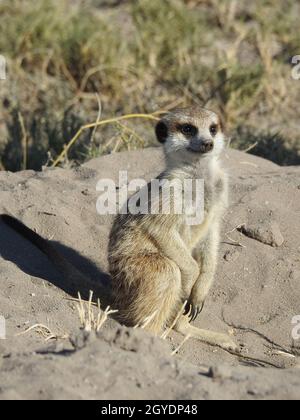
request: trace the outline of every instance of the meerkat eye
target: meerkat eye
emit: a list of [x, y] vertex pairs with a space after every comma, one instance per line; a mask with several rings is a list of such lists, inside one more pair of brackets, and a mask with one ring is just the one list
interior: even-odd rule
[[180, 129], [183, 135], [184, 134], [186, 136], [193, 137], [197, 134], [198, 130], [196, 127], [190, 124], [183, 124]]
[[216, 124], [212, 124], [210, 127], [210, 132], [212, 136], [216, 136], [216, 135], [218, 132], [218, 125]]

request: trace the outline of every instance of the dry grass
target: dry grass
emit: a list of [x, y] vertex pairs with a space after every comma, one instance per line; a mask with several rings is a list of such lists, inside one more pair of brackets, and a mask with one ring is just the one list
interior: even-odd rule
[[[114, 118], [102, 121], [95, 121], [97, 122], [85, 125], [80, 128], [75, 135], [64, 148], [64, 149], [53, 163], [51, 167], [56, 167], [65, 157], [68, 153], [72, 146], [75, 145], [78, 140], [85, 130], [96, 129], [97, 127], [104, 126], [109, 124], [118, 123], [121, 121], [133, 119], [147, 119], [156, 121], [159, 119], [153, 115], [139, 114], [131, 114], [123, 116]], [[132, 134], [137, 136], [135, 132], [125, 126], [123, 130], [129, 130]]]
[[172, 352], [172, 356], [176, 355], [181, 349], [184, 345], [191, 337], [191, 335], [187, 335], [175, 350]]
[[[299, 3], [295, 0], [268, 0], [249, 2], [229, 0], [139, 0], [104, 4], [102, 0], [42, 0], [36, 4], [30, 0], [3, 0], [0, 5], [0, 52], [8, 60], [8, 80], [1, 82], [0, 105], [0, 167], [12, 170], [27, 168], [39, 169], [48, 162], [54, 162], [80, 129], [95, 121], [99, 123], [99, 98], [95, 101], [95, 93], [101, 97], [101, 120], [107, 120], [121, 115], [136, 114], [153, 115], [156, 111], [193, 103], [204, 105], [219, 110], [228, 122], [228, 130], [233, 133], [233, 146], [245, 149], [257, 143], [251, 151], [284, 164], [300, 162], [298, 94], [300, 83], [292, 80], [290, 58], [299, 53], [300, 37], [298, 27]], [[123, 150], [130, 150], [154, 144], [155, 140], [152, 131], [153, 122], [143, 119], [131, 124], [127, 121], [122, 124], [118, 122], [103, 126], [101, 132], [88, 127], [76, 141], [73, 148], [64, 150], [62, 163], [71, 164], [107, 153]]]
[[89, 302], [84, 302], [81, 298], [80, 294], [78, 294], [78, 302], [76, 306], [79, 316], [81, 327], [84, 330], [88, 332], [94, 331], [98, 333], [107, 320], [109, 316], [114, 314], [118, 312], [117, 310], [113, 310], [108, 306], [105, 311], [101, 311], [100, 301], [98, 298], [96, 310], [93, 304], [93, 292], [90, 292]]
[[[187, 303], [187, 301], [185, 301], [182, 306], [178, 313], [173, 322], [168, 329], [165, 330], [161, 337], [162, 339], [166, 339], [169, 335], [175, 326], [177, 322], [183, 314], [184, 314]], [[189, 315], [190, 314], [186, 315], [189, 316]]]
[[226, 239], [229, 241], [228, 243], [234, 246], [237, 246], [242, 248], [246, 248], [246, 246], [239, 242], [233, 239], [230, 235], [236, 232], [240, 232], [238, 231], [246, 224], [241, 224], [225, 234]]
[[[88, 332], [95, 331], [96, 333], [99, 332], [107, 320], [109, 316], [114, 314], [118, 312], [117, 310], [112, 310], [108, 306], [104, 312], [101, 309], [99, 298], [96, 305], [93, 301], [93, 292], [90, 293], [89, 301], [83, 301], [79, 292], [78, 299], [68, 299], [78, 303], [76, 303], [76, 307], [78, 312], [80, 321], [81, 329]], [[184, 311], [187, 302], [185, 302], [174, 321], [170, 328], [166, 329], [163, 334], [159, 338], [164, 340], [168, 337], [171, 332], [177, 321], [182, 315]], [[142, 323], [135, 326], [134, 329], [146, 329], [147, 327], [156, 316], [157, 315], [157, 311], [145, 318], [145, 319]], [[192, 336], [188, 335], [182, 341], [179, 345], [171, 354], [173, 356], [177, 354], [184, 345], [190, 338]], [[34, 328], [33, 326], [28, 332]]]
[[[93, 331], [98, 333], [110, 316], [118, 312], [119, 311], [113, 310], [108, 306], [104, 312], [101, 309], [99, 298], [96, 304], [93, 301], [93, 293], [91, 290], [88, 302], [84, 301], [81, 297], [80, 292], [78, 295], [78, 299], [70, 298], [66, 299], [76, 303], [76, 308], [78, 312], [80, 322], [80, 326], [84, 331], [89, 332]], [[29, 333], [33, 331], [39, 335], [47, 341], [53, 340], [68, 339], [70, 334], [57, 334], [52, 331], [49, 327], [43, 324], [35, 324], [24, 331], [16, 335], [21, 336]]]
[[23, 332], [20, 333], [15, 336], [21, 336], [27, 334], [33, 331], [42, 337], [46, 342], [52, 340], [66, 339], [70, 336], [68, 334], [64, 334], [54, 333], [50, 328], [43, 324], [36, 324], [28, 328]]

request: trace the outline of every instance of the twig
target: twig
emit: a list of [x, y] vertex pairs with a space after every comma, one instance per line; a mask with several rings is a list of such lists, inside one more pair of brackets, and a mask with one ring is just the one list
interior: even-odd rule
[[244, 153], [248, 153], [249, 152], [255, 148], [257, 147], [255, 146], [257, 146], [259, 142], [258, 141], [256, 142], [252, 145], [250, 146], [245, 150], [243, 150]]
[[18, 334], [16, 334], [17, 337], [20, 336], [24, 335], [30, 332], [30, 331], [37, 330], [37, 333], [40, 333], [45, 339], [45, 341], [48, 341], [52, 339], [64, 339], [68, 338], [68, 335], [66, 334], [62, 336], [55, 334], [46, 326], [42, 324], [36, 324], [24, 331]]
[[[89, 302], [82, 299], [81, 299], [77, 298], [79, 299], [68, 297], [66, 297], [63, 299], [71, 302], [75, 302], [79, 303], [80, 301], [86, 303], [87, 303]], [[91, 305], [96, 307], [97, 305], [98, 307], [97, 303], [93, 302], [91, 302]]]
[[155, 317], [157, 314], [158, 310], [157, 310], [150, 316], [145, 318], [145, 319], [142, 323], [142, 324], [139, 323], [134, 326], [133, 329], [139, 329], [137, 328], [145, 329], [149, 324]]
[[142, 324], [141, 329], [145, 329], [156, 316], [158, 312], [158, 310], [156, 310], [152, 315], [145, 319], [144, 323]]
[[162, 339], [166, 339], [171, 332], [174, 327], [179, 319], [183, 314], [185, 308], [187, 304], [187, 301], [185, 301], [183, 305], [175, 319], [171, 326], [163, 333], [161, 337]]
[[102, 318], [98, 320], [97, 325], [97, 327], [96, 332], [100, 332], [99, 331], [102, 327], [110, 315], [117, 313], [118, 313], [118, 310], [111, 310], [109, 305], [104, 312]]
[[242, 224], [236, 227], [231, 231], [226, 233], [225, 235], [227, 239], [231, 242], [231, 245], [240, 246], [238, 247], [246, 248], [246, 246], [237, 241], [236, 241], [229, 236], [230, 234], [236, 232], [234, 231], [239, 231], [239, 229], [240, 229], [244, 226], [246, 225], [244, 224]]
[[116, 153], [118, 150], [121, 143], [121, 139], [119, 138], [117, 141], [116, 145], [115, 146], [112, 151], [112, 153]]
[[90, 129], [114, 123], [121, 121], [132, 119], [139, 119], [137, 118], [145, 119], [149, 119], [154, 121], [158, 121], [160, 119], [151, 114], [130, 114], [119, 117], [113, 118], [82, 126], [70, 141], [64, 148], [64, 149], [57, 158], [52, 165], [52, 167], [56, 167], [62, 160], [66, 155], [70, 149], [76, 142], [83, 132]]
[[245, 161], [241, 161], [240, 164], [252, 166], [256, 168], [260, 167], [256, 164], [249, 162]]
[[179, 346], [172, 352], [172, 356], [176, 355], [183, 346], [191, 337], [190, 333], [189, 335], [187, 335]]

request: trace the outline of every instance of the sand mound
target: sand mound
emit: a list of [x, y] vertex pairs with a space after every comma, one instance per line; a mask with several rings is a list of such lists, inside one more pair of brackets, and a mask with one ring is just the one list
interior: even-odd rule
[[[83, 339], [74, 302], [68, 300], [68, 291], [63, 278], [40, 252], [5, 226], [0, 223], [0, 314], [6, 318], [7, 340], [0, 340], [0, 398], [196, 398], [300, 398], [299, 355], [300, 343], [292, 340], [292, 319], [300, 313], [300, 254], [300, 167], [282, 168], [268, 161], [230, 150], [224, 159], [231, 178], [231, 206], [225, 218], [217, 279], [203, 312], [195, 325], [236, 335], [236, 340], [244, 345], [244, 355], [259, 359], [260, 363], [238, 358], [227, 353], [192, 340], [185, 343], [178, 356], [171, 356], [172, 351], [182, 341], [182, 337], [173, 333], [165, 343], [142, 332], [122, 329], [112, 320], [108, 321], [97, 337], [93, 334]], [[106, 249], [111, 217], [98, 215], [95, 207], [98, 196], [96, 185], [99, 180], [108, 177], [117, 181], [121, 170], [128, 170], [130, 178], [145, 177], [149, 179], [159, 173], [164, 165], [160, 149], [148, 149], [143, 151], [118, 154], [96, 159], [74, 170], [56, 169], [37, 173], [30, 171], [15, 173], [0, 172], [0, 211], [13, 214], [47, 238], [81, 270], [94, 281], [108, 282]], [[44, 324], [60, 337], [72, 335], [72, 339], [61, 339], [51, 344], [44, 342], [44, 338], [33, 330], [25, 335], [15, 336], [35, 324]]]

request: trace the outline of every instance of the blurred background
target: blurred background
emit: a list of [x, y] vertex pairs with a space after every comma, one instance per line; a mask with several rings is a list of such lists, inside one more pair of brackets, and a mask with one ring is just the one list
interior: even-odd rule
[[[224, 118], [232, 147], [265, 157], [282, 165], [300, 164], [300, 81], [292, 77], [292, 57], [300, 54], [300, 2], [295, 0], [99, 0], [4, 0], [0, 2], [0, 54], [5, 57], [7, 64], [6, 80], [0, 80], [0, 170], [40, 169], [44, 165], [50, 165], [82, 126], [102, 119], [135, 113], [151, 114], [190, 104], [198, 104], [220, 112]], [[109, 124], [94, 130], [85, 130], [60, 164], [70, 166], [104, 154], [156, 145], [153, 130], [153, 120], [138, 119]]]

